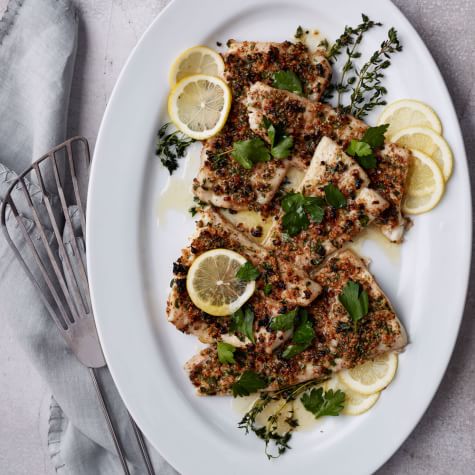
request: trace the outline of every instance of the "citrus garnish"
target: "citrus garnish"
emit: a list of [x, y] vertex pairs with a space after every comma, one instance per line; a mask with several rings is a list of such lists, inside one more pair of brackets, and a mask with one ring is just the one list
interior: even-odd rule
[[222, 77], [225, 67], [224, 62], [220, 54], [213, 50], [205, 46], [195, 46], [181, 53], [175, 60], [170, 71], [169, 78], [170, 86], [172, 87], [178, 82], [184, 78], [192, 75], [203, 74], [218, 77]]
[[386, 136], [390, 139], [398, 132], [405, 128], [414, 127], [426, 127], [431, 129], [438, 134], [442, 134], [442, 125], [438, 116], [432, 108], [425, 104], [419, 101], [410, 99], [401, 99], [389, 104], [383, 111], [378, 120], [378, 125], [385, 124], [389, 124]]
[[341, 414], [354, 416], [362, 414], [369, 410], [378, 400], [381, 392], [377, 392], [368, 395], [364, 395], [355, 391], [351, 390], [348, 386], [341, 382], [337, 376], [334, 376], [324, 384], [325, 390], [332, 389], [335, 391], [339, 389], [345, 393], [345, 398], [344, 407]]
[[193, 303], [201, 310], [211, 315], [218, 316], [230, 315], [235, 312], [251, 297], [255, 289], [255, 281], [245, 282], [237, 277], [236, 275], [241, 266], [247, 262], [246, 258], [233, 251], [225, 249], [215, 249], [201, 254], [192, 264], [188, 272], [186, 284], [188, 293]]
[[434, 160], [442, 171], [445, 181], [449, 179], [452, 172], [453, 164], [453, 154], [448, 144], [444, 138], [429, 128], [425, 127], [411, 127], [398, 131], [390, 140], [410, 149], [414, 149], [424, 153]]
[[339, 380], [351, 390], [364, 395], [370, 395], [382, 390], [389, 385], [395, 376], [398, 364], [398, 357], [396, 352], [389, 352], [363, 364], [350, 369], [346, 369], [336, 374]]
[[232, 97], [229, 87], [223, 80], [216, 77], [205, 75], [192, 75], [184, 78], [173, 87], [168, 99], [168, 112], [176, 127], [185, 134], [197, 140], [207, 139], [218, 133], [224, 125], [227, 119], [231, 105]]

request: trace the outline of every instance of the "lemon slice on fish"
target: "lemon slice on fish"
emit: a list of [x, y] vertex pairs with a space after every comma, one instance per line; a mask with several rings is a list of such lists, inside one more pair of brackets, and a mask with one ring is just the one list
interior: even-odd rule
[[233, 251], [225, 249], [215, 249], [201, 254], [192, 264], [188, 272], [186, 283], [188, 293], [193, 303], [201, 310], [213, 316], [227, 316], [237, 311], [253, 295], [255, 288], [255, 281], [245, 282], [237, 278], [236, 275], [241, 266], [247, 262], [246, 258]]
[[325, 390], [332, 389], [335, 391], [339, 389], [345, 393], [345, 398], [344, 407], [341, 414], [354, 416], [362, 414], [366, 412], [375, 405], [379, 398], [381, 392], [377, 392], [369, 395], [364, 395], [355, 391], [354, 391], [340, 381], [337, 376], [333, 376], [330, 380], [324, 383]]
[[416, 150], [411, 150], [412, 154], [408, 176], [405, 195], [402, 208], [404, 213], [409, 214], [421, 214], [431, 210], [440, 202], [445, 190], [445, 182], [441, 171], [434, 161], [429, 157], [423, 153]]
[[224, 72], [225, 67], [223, 59], [219, 53], [205, 46], [196, 46], [186, 50], [179, 55], [174, 62], [170, 70], [169, 77], [170, 86], [172, 87], [181, 80], [191, 75], [202, 74], [218, 77], [222, 77]]
[[432, 129], [425, 127], [411, 127], [398, 131], [390, 140], [407, 148], [417, 150], [427, 155], [435, 161], [441, 170], [446, 181], [450, 178], [453, 167], [453, 154], [446, 140]]
[[338, 379], [351, 390], [363, 395], [371, 395], [387, 387], [391, 382], [396, 374], [398, 363], [398, 357], [396, 352], [388, 352], [372, 360], [351, 369], [344, 370], [337, 373]]
[[197, 140], [205, 140], [217, 134], [223, 127], [227, 119], [231, 105], [232, 97], [230, 89], [222, 79], [212, 76], [200, 74], [186, 77], [176, 84], [170, 93], [168, 100], [168, 112], [172, 121], [181, 132]]
[[389, 104], [383, 111], [378, 120], [378, 125], [389, 124], [386, 136], [390, 139], [398, 132], [405, 128], [414, 127], [426, 127], [431, 129], [438, 134], [442, 134], [442, 125], [438, 116], [434, 110], [426, 104], [417, 100], [407, 99], [401, 99]]

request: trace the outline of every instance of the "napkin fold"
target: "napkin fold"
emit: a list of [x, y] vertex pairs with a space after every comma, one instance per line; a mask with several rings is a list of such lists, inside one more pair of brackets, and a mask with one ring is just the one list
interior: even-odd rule
[[[34, 161], [65, 139], [69, 96], [74, 68], [78, 30], [78, 18], [70, 0], [10, 0], [7, 10], [0, 22], [0, 203], [5, 195], [11, 181]], [[121, 473], [120, 464], [107, 428], [87, 369], [80, 364], [68, 348], [42, 304], [38, 294], [15, 259], [4, 238], [0, 235], [0, 316], [11, 325], [18, 341], [35, 367], [49, 385], [53, 395], [50, 406], [48, 446], [54, 467], [58, 473], [77, 475], [115, 475]], [[127, 413], [107, 369], [99, 370], [100, 383], [105, 390], [107, 400], [134, 475], [146, 473]], [[177, 473], [157, 452], [149, 448], [157, 475], [173, 475]], [[30, 234], [35, 238], [36, 228], [25, 210], [20, 210], [24, 215]], [[20, 233], [11, 220], [12, 232]], [[29, 183], [35, 192], [36, 183]]]

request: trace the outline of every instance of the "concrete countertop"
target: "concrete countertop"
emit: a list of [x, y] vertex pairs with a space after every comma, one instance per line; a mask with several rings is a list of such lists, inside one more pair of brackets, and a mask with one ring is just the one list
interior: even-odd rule
[[[475, 473], [475, 322], [473, 311], [475, 300], [475, 282], [471, 281], [464, 318], [455, 351], [441, 386], [430, 407], [413, 433], [393, 457], [379, 470], [378, 475], [412, 474], [453, 475]], [[104, 110], [118, 74], [131, 50], [145, 29], [168, 0], [75, 0], [80, 15], [80, 31], [77, 62], [71, 100], [69, 123], [69, 136], [81, 134], [87, 137], [93, 147]], [[49, 391], [16, 344], [9, 328], [2, 325], [0, 336], [1, 359], [0, 369], [0, 473], [7, 475], [52, 475], [53, 471], [45, 447], [46, 423], [39, 418], [41, 406], [49, 404]], [[475, 90], [473, 86], [475, 75], [475, 2], [471, 0], [394, 0], [418, 31], [428, 46], [440, 68], [452, 95], [464, 135], [472, 181], [475, 169], [474, 163], [470, 161], [475, 155]], [[0, 0], [0, 16], [5, 6], [8, 0]], [[388, 426], [387, 438], [391, 436], [391, 430]]]

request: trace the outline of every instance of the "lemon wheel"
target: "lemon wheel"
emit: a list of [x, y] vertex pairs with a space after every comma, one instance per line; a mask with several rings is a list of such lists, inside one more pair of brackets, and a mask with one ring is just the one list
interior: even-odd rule
[[371, 395], [386, 388], [391, 382], [396, 374], [398, 363], [398, 357], [396, 352], [389, 352], [363, 364], [350, 369], [344, 370], [337, 374], [338, 379], [351, 390], [363, 395]]
[[176, 84], [170, 93], [168, 101], [168, 112], [176, 127], [185, 134], [197, 140], [205, 140], [217, 134], [222, 128], [227, 120], [232, 100], [230, 89], [222, 79], [207, 75], [195, 75], [186, 77]]
[[171, 87], [183, 79], [191, 75], [202, 74], [218, 77], [222, 77], [224, 72], [225, 67], [223, 59], [219, 53], [205, 46], [196, 46], [186, 50], [179, 55], [174, 62], [170, 70], [169, 77], [169, 82]]
[[442, 125], [440, 119], [433, 109], [424, 103], [416, 100], [408, 99], [401, 99], [389, 104], [383, 111], [378, 120], [378, 125], [389, 124], [386, 136], [390, 139], [398, 132], [403, 129], [411, 127], [426, 127], [431, 129], [438, 134], [442, 134]]
[[193, 303], [201, 310], [213, 316], [227, 316], [238, 310], [252, 295], [255, 289], [255, 281], [245, 282], [237, 278], [236, 275], [241, 266], [247, 262], [246, 258], [233, 251], [225, 249], [215, 249], [201, 254], [192, 264], [188, 272], [186, 283], [188, 293]]
[[449, 145], [444, 138], [432, 130], [426, 127], [411, 127], [399, 131], [392, 137], [392, 141], [408, 148], [417, 150], [427, 155], [435, 161], [441, 170], [446, 181], [450, 178], [453, 167], [453, 155]]

